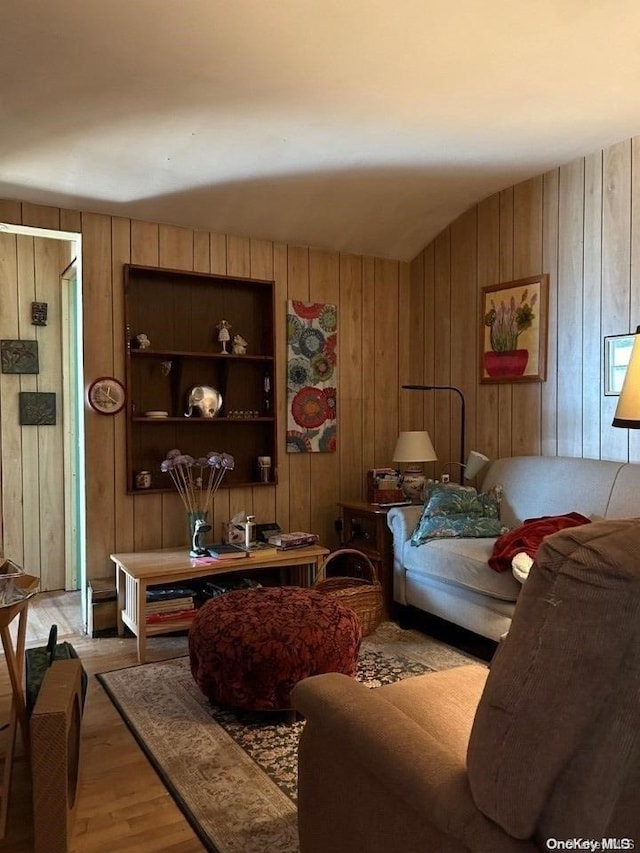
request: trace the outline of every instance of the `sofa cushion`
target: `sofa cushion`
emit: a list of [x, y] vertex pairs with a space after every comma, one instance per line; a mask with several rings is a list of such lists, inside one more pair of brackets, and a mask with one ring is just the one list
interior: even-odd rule
[[[630, 489], [627, 494], [628, 502], [617, 500], [615, 508], [609, 503], [613, 490], [623, 463], [579, 458], [527, 456], [498, 459], [491, 464], [481, 484], [485, 491], [498, 482], [504, 487], [504, 495], [501, 507], [501, 519], [509, 528], [515, 528], [526, 519], [542, 515], [558, 515], [576, 511], [588, 517], [596, 515], [609, 518], [631, 514], [629, 508], [640, 504], [637, 490]], [[635, 477], [629, 478], [637, 484], [640, 479], [640, 466], [627, 466], [635, 469]]]
[[407, 678], [375, 689], [378, 695], [400, 710], [420, 726], [428, 729], [429, 733], [451, 754], [455, 754], [465, 764], [466, 752], [476, 709], [487, 679], [488, 667], [483, 664], [471, 663], [445, 670]]
[[498, 599], [511, 602], [516, 601], [522, 586], [508, 573], [498, 573], [491, 570], [487, 564], [496, 538], [461, 538], [459, 539], [432, 539], [416, 548], [407, 541], [403, 549], [403, 564], [409, 575], [420, 575]]

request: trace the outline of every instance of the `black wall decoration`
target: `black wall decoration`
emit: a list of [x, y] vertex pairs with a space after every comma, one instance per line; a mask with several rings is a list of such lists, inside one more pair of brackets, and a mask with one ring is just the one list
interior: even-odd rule
[[44, 302], [32, 302], [31, 309], [32, 307], [32, 324], [39, 326], [46, 326], [47, 324], [48, 303]]
[[9, 374], [39, 374], [38, 342], [34, 340], [2, 340], [0, 343], [0, 356], [2, 373]]
[[51, 392], [19, 392], [19, 405], [20, 425], [56, 425], [56, 394]]

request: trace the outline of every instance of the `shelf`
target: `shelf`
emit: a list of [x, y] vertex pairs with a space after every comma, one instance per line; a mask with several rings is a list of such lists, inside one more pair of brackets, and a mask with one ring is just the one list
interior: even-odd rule
[[133, 423], [156, 424], [178, 423], [182, 425], [204, 425], [209, 426], [218, 423], [232, 424], [237, 425], [255, 423], [272, 423], [276, 420], [272, 417], [233, 418], [217, 417], [208, 418], [204, 417], [159, 417], [155, 418], [139, 416], [133, 416], [131, 419]]
[[[137, 495], [140, 494], [154, 494], [177, 493], [173, 485], [168, 485], [166, 488], [162, 487], [143, 489], [131, 489], [129, 493]], [[265, 482], [261, 480], [259, 480], [242, 482], [240, 481], [231, 483], [234, 488], [250, 488], [275, 486], [277, 482], [273, 481]]]
[[132, 358], [153, 358], [165, 360], [187, 358], [191, 359], [214, 360], [219, 360], [223, 362], [261, 362], [270, 363], [274, 361], [273, 356], [252, 354], [238, 355], [211, 352], [166, 350], [142, 349], [130, 348], [129, 353]]
[[[173, 491], [172, 484], [165, 485], [159, 468], [168, 451], [175, 447], [196, 458], [213, 449], [233, 455], [236, 467], [224, 477], [221, 489], [275, 484], [259, 482], [258, 456], [271, 456], [271, 470], [277, 471], [277, 423], [274, 292], [274, 282], [124, 264], [126, 385], [127, 389], [127, 490], [129, 494], [154, 494]], [[200, 385], [214, 388], [222, 398], [222, 407], [215, 417], [185, 417], [191, 392]], [[229, 349], [237, 333], [247, 341], [247, 354], [222, 353], [217, 328], [223, 318], [230, 325]], [[151, 489], [135, 489], [135, 474], [140, 471], [151, 471]], [[151, 343], [147, 349], [136, 348], [136, 336], [144, 333]], [[142, 414], [148, 411], [167, 411], [169, 418], [147, 418]], [[228, 417], [234, 412], [256, 412], [254, 417]]]

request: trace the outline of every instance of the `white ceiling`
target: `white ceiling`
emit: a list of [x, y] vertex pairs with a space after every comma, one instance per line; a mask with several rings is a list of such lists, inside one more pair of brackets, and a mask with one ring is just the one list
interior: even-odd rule
[[640, 2], [634, 0], [54, 0], [3, 0], [0, 18], [0, 196], [344, 251], [410, 259], [459, 213], [495, 191], [640, 132]]

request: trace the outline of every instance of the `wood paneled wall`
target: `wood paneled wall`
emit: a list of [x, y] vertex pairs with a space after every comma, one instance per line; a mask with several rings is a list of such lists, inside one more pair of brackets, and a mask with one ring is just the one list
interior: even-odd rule
[[[277, 313], [279, 452], [278, 486], [219, 490], [212, 518], [218, 532], [222, 523], [241, 510], [255, 514], [260, 522], [275, 520], [285, 529], [311, 529], [332, 547], [338, 545], [334, 527], [338, 500], [362, 498], [367, 468], [389, 464], [398, 431], [399, 292], [408, 285], [409, 265], [393, 261], [343, 254], [126, 219], [15, 202], [0, 202], [0, 221], [81, 232], [83, 244], [84, 361], [86, 386], [98, 375], [114, 375], [124, 381], [123, 264], [127, 262], [275, 280]], [[188, 534], [184, 512], [176, 495], [127, 495], [125, 471], [125, 413], [107, 419], [85, 408], [88, 565], [88, 578], [103, 576], [112, 571], [109, 553], [186, 544]], [[287, 454], [285, 450], [286, 303], [289, 298], [337, 303], [339, 324], [338, 451], [332, 454]], [[17, 434], [13, 414], [2, 410], [2, 466]], [[10, 277], [3, 276], [0, 290], [3, 306]], [[17, 335], [19, 330], [3, 326], [3, 336]], [[16, 503], [24, 496], [14, 494]]]
[[[0, 374], [1, 519], [2, 547], [0, 551], [33, 574], [39, 576], [45, 589], [62, 588], [65, 582], [65, 528], [62, 403], [61, 294], [60, 274], [69, 261], [64, 249], [69, 243], [0, 232], [0, 339], [37, 340], [39, 353], [39, 372], [35, 374]], [[19, 426], [19, 392], [52, 392], [56, 394], [56, 424], [47, 426]], [[31, 305], [34, 300], [48, 303], [48, 322], [46, 326], [34, 326], [31, 321]]]
[[[456, 220], [410, 263], [351, 255], [16, 202], [0, 202], [0, 221], [82, 232], [86, 382], [106, 373], [124, 379], [123, 287], [122, 266], [125, 262], [275, 279], [278, 313], [279, 486], [223, 490], [216, 497], [213, 520], [216, 527], [242, 509], [264, 521], [277, 520], [284, 529], [312, 529], [333, 547], [337, 542], [333, 527], [337, 500], [363, 497], [366, 469], [390, 463], [398, 429], [429, 429], [439, 457], [431, 472], [438, 475], [445, 461], [457, 460], [460, 406], [456, 394], [400, 391], [401, 383], [458, 385], [464, 392], [467, 404], [466, 451], [478, 449], [491, 457], [536, 454], [640, 461], [640, 435], [610, 427], [617, 398], [603, 396], [603, 337], [632, 331], [640, 321], [640, 228], [640, 138], [623, 142], [491, 196]], [[110, 572], [109, 553], [185, 544], [185, 516], [176, 495], [125, 495], [125, 414], [106, 419], [86, 410], [88, 572], [90, 579]], [[338, 451], [334, 454], [286, 454], [285, 449], [285, 317], [288, 298], [336, 302], [339, 313]], [[548, 377], [543, 383], [480, 385], [478, 359], [480, 288], [545, 271], [550, 275]], [[3, 536], [7, 541], [24, 519], [8, 514], [7, 503], [29, 507], [34, 499], [19, 483], [30, 482], [29, 466], [43, 466], [42, 455], [16, 458], [15, 415], [2, 399]], [[1, 284], [3, 337], [19, 336], [21, 328], [6, 320], [5, 303], [17, 298], [5, 268]], [[55, 529], [51, 505], [40, 502], [40, 524]], [[7, 470], [17, 475], [6, 485]]]
[[[610, 426], [618, 398], [603, 395], [603, 337], [630, 332], [640, 323], [640, 138], [633, 138], [492, 195], [457, 219], [411, 262], [408, 286], [400, 290], [400, 311], [410, 343], [409, 351], [400, 353], [400, 383], [459, 385], [467, 402], [466, 453], [475, 448], [491, 457], [534, 454], [640, 461], [640, 435]], [[541, 383], [479, 384], [479, 316], [481, 287], [541, 273], [550, 275], [548, 362], [547, 380]], [[402, 428], [428, 428], [441, 462], [433, 466], [435, 474], [443, 460], [456, 459], [459, 434], [459, 405], [456, 396], [444, 391], [426, 393], [399, 391]]]

